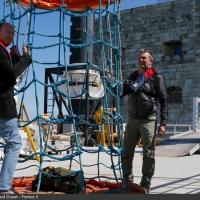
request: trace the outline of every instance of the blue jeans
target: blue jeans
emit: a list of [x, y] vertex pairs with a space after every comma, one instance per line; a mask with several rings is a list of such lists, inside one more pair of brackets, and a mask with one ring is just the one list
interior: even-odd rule
[[5, 143], [4, 154], [4, 160], [1, 168], [0, 177], [0, 190], [9, 190], [12, 186], [12, 181], [14, 173], [17, 163], [19, 157], [19, 153], [21, 148], [21, 137], [19, 133], [18, 126], [18, 122], [17, 118], [14, 118], [9, 120], [1, 119], [0, 120], [0, 137], [2, 137]]

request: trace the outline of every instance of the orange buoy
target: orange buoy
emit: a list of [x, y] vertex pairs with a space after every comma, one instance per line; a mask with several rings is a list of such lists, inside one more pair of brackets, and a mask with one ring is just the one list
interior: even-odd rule
[[[76, 11], [83, 11], [89, 9], [93, 9], [97, 8], [101, 6], [104, 7], [108, 4], [113, 2], [113, 0], [76, 0], [64, 0], [64, 6], [65, 6], [67, 10]], [[19, 1], [22, 5], [29, 6], [32, 4], [33, 6], [37, 8], [50, 10], [53, 9], [60, 7], [62, 4], [63, 0], [19, 0]]]

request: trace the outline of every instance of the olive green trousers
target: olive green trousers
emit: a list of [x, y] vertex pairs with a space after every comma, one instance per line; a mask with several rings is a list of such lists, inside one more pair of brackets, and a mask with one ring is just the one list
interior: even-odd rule
[[139, 119], [129, 119], [123, 139], [123, 147], [122, 160], [123, 178], [125, 182], [128, 182], [133, 181], [133, 166], [134, 168], [133, 161], [135, 149], [135, 148], [141, 137], [141, 139], [143, 146], [143, 158], [142, 173], [142, 177], [140, 185], [143, 187], [150, 188], [151, 184], [151, 180], [153, 176], [155, 168], [155, 153], [154, 155], [155, 148], [154, 144], [155, 134], [155, 125], [156, 120], [146, 119], [143, 120]]

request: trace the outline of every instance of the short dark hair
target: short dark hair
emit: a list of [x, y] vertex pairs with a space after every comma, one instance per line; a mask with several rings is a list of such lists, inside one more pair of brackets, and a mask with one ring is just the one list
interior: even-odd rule
[[139, 55], [143, 53], [148, 53], [149, 55], [150, 60], [153, 61], [154, 59], [152, 52], [150, 50], [146, 48], [142, 48], [141, 50], [140, 48]]

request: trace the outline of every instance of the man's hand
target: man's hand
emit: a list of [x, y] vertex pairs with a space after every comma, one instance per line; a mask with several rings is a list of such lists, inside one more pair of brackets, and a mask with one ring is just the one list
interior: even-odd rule
[[22, 49], [23, 55], [29, 55], [29, 48], [27, 46], [23, 45]]
[[158, 129], [158, 136], [164, 136], [165, 134], [166, 126], [164, 125], [160, 125]]

